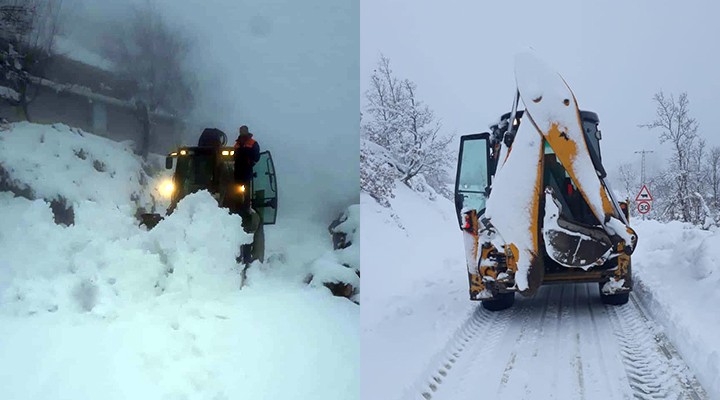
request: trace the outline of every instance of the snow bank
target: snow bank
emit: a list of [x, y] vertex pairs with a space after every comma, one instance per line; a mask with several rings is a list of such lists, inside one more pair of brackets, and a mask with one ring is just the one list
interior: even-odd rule
[[632, 223], [642, 241], [632, 257], [636, 289], [648, 309], [666, 332], [710, 395], [720, 399], [720, 342], [717, 337], [720, 327], [720, 290], [720, 232], [705, 231], [691, 225], [678, 222], [662, 223], [650, 220], [646, 221], [636, 220]]
[[376, 399], [398, 399], [414, 387], [416, 378], [424, 374], [429, 362], [453, 334], [454, 329], [465, 319], [477, 304], [469, 301], [462, 234], [458, 227], [453, 204], [440, 196], [431, 201], [425, 193], [417, 193], [400, 182], [396, 182], [395, 197], [390, 200], [390, 209], [381, 205], [367, 193], [361, 193], [361, 222], [363, 230], [361, 235], [364, 248], [373, 251], [363, 251], [360, 258], [363, 268], [362, 283], [367, 289], [361, 295], [363, 332], [362, 337], [363, 360], [361, 367], [363, 381], [374, 383], [363, 387], [363, 398]]
[[3, 169], [9, 178], [11, 185], [22, 191], [29, 191], [31, 198], [55, 199], [64, 198], [72, 204], [77, 204], [89, 200], [105, 207], [119, 207], [127, 213], [133, 213], [138, 206], [152, 204], [152, 198], [143, 186], [148, 180], [147, 174], [143, 171], [141, 159], [134, 155], [128, 143], [120, 143], [61, 124], [45, 125], [21, 122], [10, 124], [8, 130], [0, 131], [0, 176]]

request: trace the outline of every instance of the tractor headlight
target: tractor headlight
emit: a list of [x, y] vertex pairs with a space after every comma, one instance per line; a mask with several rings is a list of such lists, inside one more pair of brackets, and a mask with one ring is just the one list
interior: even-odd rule
[[237, 189], [238, 193], [244, 193], [246, 189], [245, 186], [246, 185], [238, 185]]
[[175, 190], [175, 186], [172, 180], [168, 179], [164, 181], [160, 185], [159, 189], [160, 193], [165, 197], [170, 198], [174, 192]]

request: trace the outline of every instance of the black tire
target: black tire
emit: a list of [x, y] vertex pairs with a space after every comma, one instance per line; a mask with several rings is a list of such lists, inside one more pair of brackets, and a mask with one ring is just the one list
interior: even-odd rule
[[513, 306], [515, 299], [515, 295], [513, 291], [509, 293], [499, 293], [491, 300], [482, 300], [482, 306], [486, 309], [490, 311], [499, 311], [507, 309]]
[[614, 305], [622, 305], [626, 304], [629, 300], [629, 292], [616, 294], [608, 295], [602, 293], [602, 283], [600, 286], [600, 298], [603, 304]]

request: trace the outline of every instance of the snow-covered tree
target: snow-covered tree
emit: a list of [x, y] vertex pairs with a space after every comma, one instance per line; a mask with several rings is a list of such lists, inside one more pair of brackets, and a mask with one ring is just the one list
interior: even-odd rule
[[[620, 184], [618, 193], [620, 196], [619, 201], [623, 201], [627, 199], [634, 199], [635, 194], [640, 186], [640, 180], [636, 170], [631, 163], [623, 163], [618, 166], [616, 172], [617, 179]], [[630, 206], [630, 212], [634, 217], [635, 213], [634, 208]]]
[[685, 222], [696, 222], [702, 219], [702, 207], [698, 203], [696, 195], [699, 189], [697, 185], [701, 180], [699, 175], [702, 156], [702, 145], [697, 133], [698, 125], [695, 119], [690, 116], [689, 101], [686, 93], [681, 93], [676, 100], [674, 95], [666, 96], [662, 91], [655, 94], [653, 99], [656, 104], [656, 118], [651, 122], [642, 126], [660, 131], [660, 143], [669, 143], [672, 147], [672, 154], [669, 165], [669, 169], [664, 173], [662, 187], [669, 189], [668, 195], [668, 207], [675, 208], [674, 210], [668, 210], [669, 214], [679, 218]]
[[428, 106], [417, 97], [417, 85], [407, 79], [400, 79], [394, 75], [388, 58], [381, 56], [377, 69], [372, 73], [370, 88], [365, 94], [367, 101], [366, 113], [368, 120], [363, 126], [368, 139], [374, 143], [387, 149], [393, 159], [401, 181], [410, 187], [410, 180], [421, 173], [427, 182], [438, 192], [449, 196], [445, 168], [452, 158], [449, 147], [452, 137], [440, 134], [441, 126]]
[[708, 174], [707, 172], [710, 193], [711, 197], [711, 207], [716, 210], [720, 209], [720, 147], [714, 145], [708, 154], [706, 167], [708, 170]]
[[189, 111], [193, 104], [193, 90], [195, 83], [193, 76], [185, 69], [185, 63], [189, 50], [189, 42], [179, 30], [170, 25], [150, 1], [142, 7], [134, 9], [132, 17], [113, 29], [113, 34], [109, 36], [104, 51], [105, 55], [114, 63], [119, 74], [136, 85], [135, 99], [138, 120], [143, 127], [143, 141], [138, 148], [143, 156], [147, 156], [152, 134], [151, 114], [160, 111], [173, 115], [181, 115]]
[[47, 64], [53, 55], [54, 42], [62, 23], [61, 12], [63, 8], [63, 0], [0, 0], [0, 98], [21, 110], [25, 119], [30, 120], [28, 107], [38, 94], [37, 87], [32, 85], [32, 78], [37, 77], [42, 77]]

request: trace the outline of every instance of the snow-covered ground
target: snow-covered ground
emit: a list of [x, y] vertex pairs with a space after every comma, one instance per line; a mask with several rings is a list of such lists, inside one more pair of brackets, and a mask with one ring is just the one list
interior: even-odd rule
[[361, 193], [361, 215], [363, 251], [361, 255], [363, 291], [361, 295], [362, 343], [362, 397], [369, 399], [397, 399], [411, 389], [428, 365], [431, 356], [441, 350], [445, 342], [454, 334], [457, 327], [474, 310], [475, 304], [467, 300], [467, 277], [462, 239], [450, 201], [440, 198], [433, 202], [399, 182], [395, 191], [395, 198], [390, 200], [393, 209], [383, 208], [369, 195]]
[[[239, 218], [218, 207], [207, 191], [187, 196], [152, 232], [138, 226], [134, 216], [135, 207], [152, 205], [151, 192], [142, 182], [151, 182], [138, 159], [123, 145], [62, 126], [12, 124], [0, 133], [0, 162], [14, 190], [22, 192], [25, 198], [0, 191], [0, 355], [0, 385], [3, 399], [93, 399], [100, 398], [199, 399], [276, 398], [357, 399], [359, 391], [359, 307], [346, 299], [332, 296], [326, 287], [305, 285], [304, 280], [317, 259], [328, 259], [332, 248], [325, 221], [313, 222], [300, 217], [284, 219], [266, 229], [267, 262], [251, 265], [242, 291], [239, 270], [234, 260], [240, 245], [252, 239], [241, 230]], [[62, 195], [74, 209], [74, 224], [57, 225], [47, 201]]]
[[401, 399], [524, 398], [579, 398], [596, 399], [665, 396], [669, 398], [691, 398], [695, 394], [720, 399], [719, 344], [716, 337], [720, 329], [720, 295], [716, 288], [720, 280], [719, 247], [720, 235], [677, 223], [663, 224], [652, 221], [630, 221], [640, 236], [638, 249], [633, 256], [636, 290], [629, 304], [619, 307], [601, 305], [597, 284], [545, 285], [534, 298], [518, 297], [512, 309], [493, 314], [468, 300], [464, 250], [452, 203], [442, 198], [432, 201], [398, 182], [391, 208], [384, 208], [364, 192], [361, 197], [364, 248], [374, 249], [362, 253], [364, 291], [362, 305], [363, 398]]

